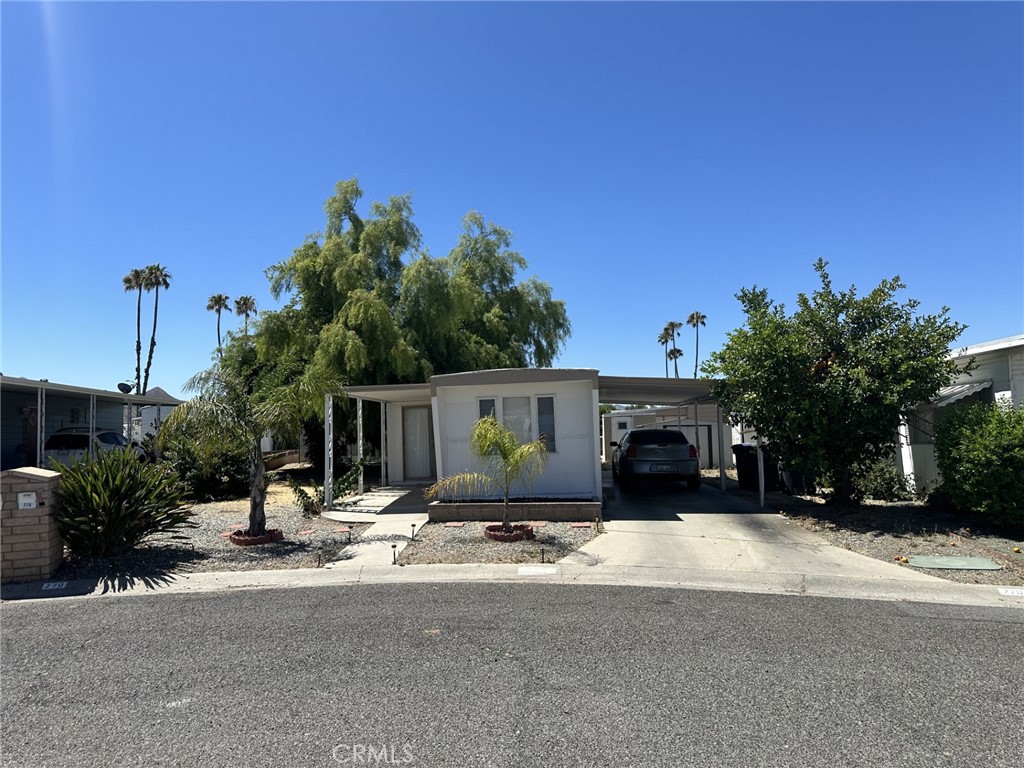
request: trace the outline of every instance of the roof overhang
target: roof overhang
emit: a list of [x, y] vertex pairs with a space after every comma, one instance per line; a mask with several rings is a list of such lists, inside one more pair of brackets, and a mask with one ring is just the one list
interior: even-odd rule
[[144, 406], [149, 405], [179, 405], [182, 401], [169, 396], [156, 396], [127, 394], [46, 381], [16, 377], [2, 376], [0, 380], [0, 388], [3, 392], [33, 394], [41, 391], [45, 393], [64, 396], [94, 397], [101, 402], [111, 402]]
[[343, 388], [348, 397], [383, 403], [418, 403], [429, 402], [431, 398], [431, 387], [429, 383], [416, 384], [348, 386]]
[[669, 378], [608, 376], [600, 375], [598, 379], [599, 399], [601, 403], [616, 403], [646, 405], [672, 405], [699, 402], [714, 402], [710, 389], [715, 380], [709, 379], [683, 379]]
[[990, 379], [980, 381], [953, 385], [940, 389], [936, 396], [931, 399], [930, 403], [935, 407], [943, 407], [970, 396], [992, 386], [993, 381]]

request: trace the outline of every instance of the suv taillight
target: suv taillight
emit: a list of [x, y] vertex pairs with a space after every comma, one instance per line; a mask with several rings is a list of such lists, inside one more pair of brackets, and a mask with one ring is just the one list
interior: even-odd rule
[[630, 445], [627, 449], [625, 455], [630, 458], [635, 458], [637, 454], [636, 455], [636, 450], [634, 446]]
[[691, 444], [689, 453], [691, 459], [694, 459], [698, 457], [697, 450], [695, 445]]

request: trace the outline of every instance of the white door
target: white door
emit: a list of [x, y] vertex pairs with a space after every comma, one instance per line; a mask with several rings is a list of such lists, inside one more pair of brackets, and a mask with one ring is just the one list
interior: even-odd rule
[[431, 410], [430, 406], [409, 406], [402, 409], [404, 477], [406, 481], [433, 479], [434, 474], [434, 460]]

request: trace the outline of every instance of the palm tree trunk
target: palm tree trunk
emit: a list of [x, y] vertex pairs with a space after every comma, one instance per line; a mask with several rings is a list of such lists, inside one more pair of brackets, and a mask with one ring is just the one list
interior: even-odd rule
[[147, 393], [150, 373], [156, 342], [155, 338], [156, 334], [158, 313], [159, 284], [155, 288], [153, 324], [148, 356], [143, 383], [142, 394]]
[[669, 377], [668, 362], [669, 359], [667, 354], [668, 350], [668, 342], [666, 341], [664, 345], [665, 371], [665, 375], [667, 379]]
[[143, 289], [140, 284], [138, 291], [137, 308], [137, 326], [136, 349], [136, 366], [135, 391], [136, 395], [141, 393], [141, 305]]
[[[679, 378], [678, 365], [678, 356], [674, 356], [673, 359], [675, 378]], [[677, 349], [674, 338], [673, 337], [672, 342], [673, 350]]]
[[217, 327], [218, 349], [218, 355], [222, 358], [222, 348], [221, 325], [221, 311], [218, 307], [217, 312]]
[[507, 532], [511, 532], [512, 528], [510, 516], [510, 508], [508, 491], [506, 489], [503, 499], [503, 512], [502, 529]]
[[249, 536], [261, 536], [266, 533], [265, 503], [266, 499], [266, 468], [261, 449], [258, 443], [252, 447], [250, 473], [250, 504], [249, 527], [246, 533]]
[[694, 379], [696, 379], [698, 375], [699, 347], [699, 323], [693, 327], [695, 327], [695, 356]]

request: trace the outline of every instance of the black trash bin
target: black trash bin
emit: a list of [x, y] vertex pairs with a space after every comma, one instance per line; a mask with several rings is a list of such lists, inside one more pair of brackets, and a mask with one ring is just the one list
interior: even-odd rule
[[[738, 478], [738, 485], [741, 490], [757, 492], [759, 487], [757, 447], [749, 442], [731, 446], [734, 454]], [[764, 468], [764, 485], [765, 491], [779, 491], [782, 487], [779, 476], [778, 462], [762, 449]]]

